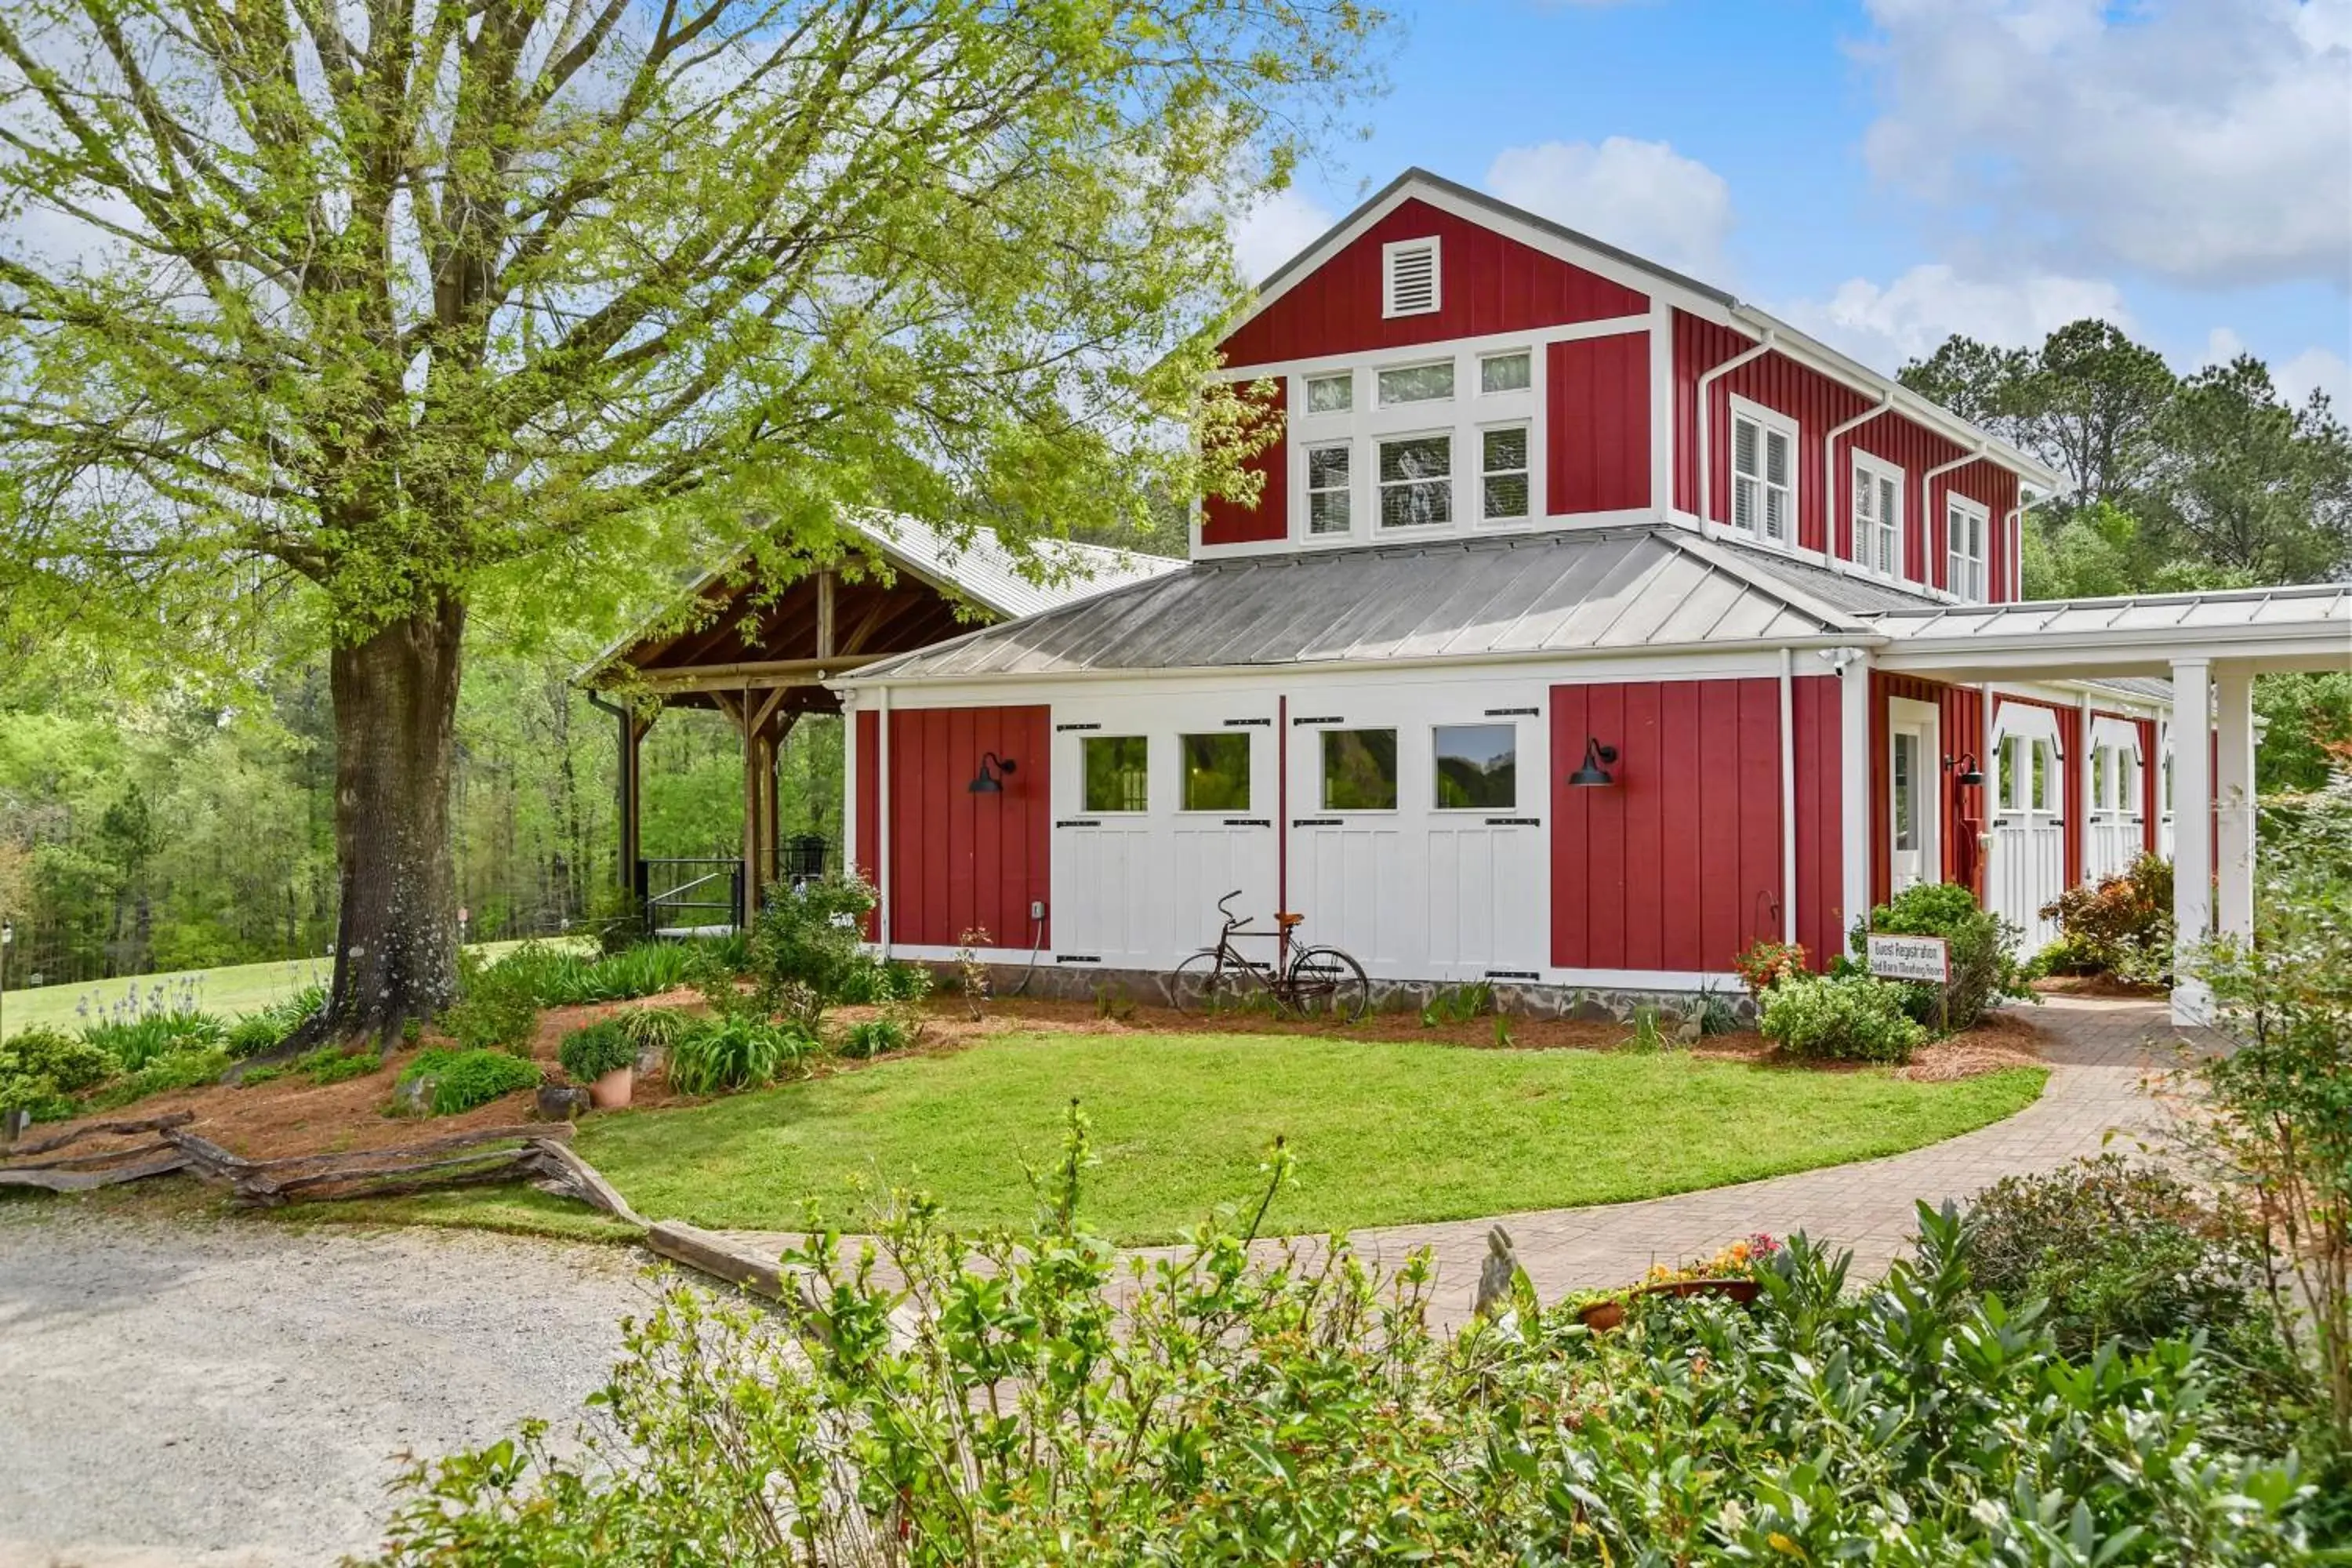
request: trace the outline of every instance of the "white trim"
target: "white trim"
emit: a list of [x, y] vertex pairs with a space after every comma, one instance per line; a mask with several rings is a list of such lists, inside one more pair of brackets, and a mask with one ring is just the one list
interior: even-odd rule
[[[1737, 395], [1730, 395], [1728, 405], [1730, 487], [1726, 524], [1736, 537], [1762, 547], [1786, 552], [1799, 545], [1801, 512], [1801, 426], [1798, 418]], [[1738, 433], [1742, 421], [1758, 427], [1757, 472], [1743, 476], [1738, 466]], [[1758, 508], [1752, 531], [1738, 525], [1739, 488], [1743, 477], [1757, 483]], [[1784, 486], [1776, 486], [1769, 480], [1769, 437], [1779, 434], [1787, 443]], [[1766, 531], [1770, 496], [1775, 489], [1785, 489], [1784, 533], [1777, 538]]]
[[[1992, 535], [1991, 510], [1986, 504], [1946, 488], [1941, 515], [1945, 534], [1943, 570], [1946, 590], [1959, 603], [1973, 605], [1990, 603]], [[1952, 526], [1954, 513], [1972, 520], [1977, 527], [1979, 550], [1973, 557], [1962, 556], [1957, 549], [1958, 534]], [[1964, 561], [1972, 566], [1980, 592], [1970, 595], [1953, 584], [1954, 568]]]
[[[1382, 319], [1393, 319], [1439, 313], [1443, 308], [1443, 247], [1441, 236], [1432, 235], [1385, 243], [1382, 247]], [[1404, 308], [1398, 303], [1397, 270], [1400, 260], [1425, 253], [1428, 260], [1428, 288], [1426, 302]]]
[[893, 900], [890, 895], [892, 865], [891, 798], [892, 763], [891, 735], [892, 689], [887, 683], [880, 688], [877, 708], [877, 742], [876, 795], [877, 848], [876, 874], [879, 912], [877, 932], [882, 955], [887, 959], [891, 953]]
[[[1861, 574], [1898, 585], [1913, 581], [1905, 569], [1909, 565], [1905, 516], [1907, 477], [1903, 467], [1856, 447], [1851, 451], [1846, 492], [1850, 519], [1848, 562]], [[1870, 479], [1874, 498], [1884, 494], [1883, 486], [1892, 483], [1895, 509], [1893, 519], [1878, 519], [1874, 527], [1892, 535], [1891, 567], [1881, 567], [1862, 558], [1857, 537], [1862, 520], [1854, 506], [1856, 479]], [[1831, 505], [1835, 506], [1837, 491], [1831, 492]]]
[[2176, 1023], [2202, 1023], [2209, 1017], [2213, 1001], [2207, 986], [2189, 977], [2212, 929], [2214, 908], [2212, 879], [2206, 872], [2214, 854], [2214, 795], [2210, 720], [2213, 669], [2204, 657], [2174, 659], [2170, 668], [2175, 689], [2176, 721], [2168, 728], [2174, 866], [2189, 869], [2174, 877], [2177, 984], [2172, 995], [2172, 1016]]
[[1652, 460], [1650, 510], [1662, 515], [1675, 506], [1674, 489], [1678, 440], [1675, 405], [1675, 371], [1673, 353], [1674, 308], [1665, 300], [1654, 300], [1650, 326], [1650, 371], [1651, 384], [1650, 437]]
[[1865, 651], [1836, 650], [1832, 662], [1840, 660], [1841, 742], [1840, 798], [1842, 874], [1840, 935], [1842, 941], [1872, 907], [1873, 813], [1870, 807], [1872, 768], [1871, 658]]
[[1223, 365], [1211, 373], [1212, 380], [1244, 385], [1253, 382], [1415, 363], [1453, 354], [1480, 357], [1525, 348], [1538, 355], [1552, 343], [1646, 333], [1653, 330], [1653, 318], [1647, 314], [1602, 318], [1514, 331], [1439, 339], [1386, 348], [1375, 347], [1305, 357]]
[[1784, 647], [1780, 655], [1778, 690], [1779, 702], [1781, 840], [1780, 847], [1783, 942], [1793, 944], [1797, 942], [1799, 904], [1796, 741], [1793, 731], [1793, 650]]

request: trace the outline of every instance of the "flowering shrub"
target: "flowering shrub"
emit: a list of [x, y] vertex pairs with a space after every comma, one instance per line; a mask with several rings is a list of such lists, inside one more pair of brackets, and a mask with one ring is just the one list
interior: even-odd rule
[[2053, 963], [2074, 973], [2106, 973], [2147, 984], [2169, 984], [2175, 939], [2173, 915], [2174, 879], [2172, 863], [2159, 856], [2143, 853], [2126, 870], [2094, 885], [2072, 888], [2041, 910], [2044, 919], [2055, 919], [2062, 931]]
[[1622, 1331], [1595, 1336], [1565, 1310], [1527, 1304], [1454, 1335], [1431, 1327], [1427, 1254], [1384, 1276], [1339, 1241], [1253, 1262], [1250, 1226], [1203, 1225], [1187, 1249], [1129, 1276], [1112, 1247], [1077, 1221], [1077, 1183], [1090, 1158], [1081, 1121], [1029, 1235], [958, 1236], [926, 1201], [900, 1198], [853, 1256], [829, 1233], [785, 1254], [798, 1310], [769, 1315], [679, 1286], [647, 1321], [632, 1321], [586, 1444], [553, 1443], [547, 1426], [409, 1471], [383, 1563], [867, 1564], [1310, 1563], [1784, 1563], [2251, 1564], [2312, 1561], [2315, 1491], [2291, 1458], [2233, 1447], [2205, 1425], [2214, 1366], [2189, 1342], [2073, 1364], [2032, 1318], [1972, 1291], [1954, 1219], [1925, 1210], [1918, 1254], [1848, 1296], [1849, 1262], [1798, 1237], [1749, 1263], [1759, 1288], [1754, 1306], [1651, 1296]]
[[1783, 1250], [1783, 1243], [1769, 1233], [1759, 1232], [1725, 1247], [1707, 1258], [1696, 1259], [1678, 1266], [1654, 1263], [1642, 1280], [1643, 1285], [1668, 1284], [1698, 1280], [1752, 1278]]
[[1802, 944], [1764, 940], [1755, 943], [1734, 958], [1735, 969], [1752, 997], [1760, 1002], [1767, 992], [1783, 981], [1809, 973], [1809, 955]]
[[1927, 1031], [1906, 1014], [1903, 987], [1863, 974], [1825, 977], [1808, 976], [1777, 984], [1764, 994], [1759, 1031], [1795, 1055], [1809, 1058], [1902, 1064], [1927, 1037]]

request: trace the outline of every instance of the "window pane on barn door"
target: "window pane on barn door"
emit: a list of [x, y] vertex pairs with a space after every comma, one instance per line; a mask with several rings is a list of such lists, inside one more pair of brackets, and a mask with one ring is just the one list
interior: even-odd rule
[[1397, 804], [1396, 731], [1392, 730], [1326, 731], [1323, 734], [1323, 805], [1326, 810], [1393, 810]]
[[1183, 772], [1181, 808], [1188, 811], [1247, 811], [1251, 806], [1250, 768], [1251, 741], [1247, 732], [1226, 731], [1181, 736], [1180, 742]]
[[1434, 805], [1441, 809], [1510, 809], [1516, 807], [1516, 725], [1437, 726], [1433, 734], [1435, 776]]
[[1143, 812], [1148, 809], [1148, 739], [1140, 736], [1088, 736], [1083, 742], [1084, 809], [1090, 813]]

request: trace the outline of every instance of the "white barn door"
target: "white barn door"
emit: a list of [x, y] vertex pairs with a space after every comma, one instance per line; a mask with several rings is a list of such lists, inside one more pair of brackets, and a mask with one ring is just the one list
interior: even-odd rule
[[2029, 955], [2056, 939], [2056, 921], [2042, 918], [2041, 909], [2056, 900], [2065, 888], [2063, 803], [2067, 798], [2055, 712], [2041, 706], [2004, 701], [1996, 710], [1990, 787], [1994, 805], [1990, 888], [1991, 908], [2022, 931], [2021, 947]]
[[2090, 814], [2085, 831], [2085, 875], [2094, 883], [2125, 871], [2145, 847], [2144, 770], [2147, 761], [2142, 752], [2140, 726], [2129, 721], [2102, 717], [2094, 721], [2090, 753]]

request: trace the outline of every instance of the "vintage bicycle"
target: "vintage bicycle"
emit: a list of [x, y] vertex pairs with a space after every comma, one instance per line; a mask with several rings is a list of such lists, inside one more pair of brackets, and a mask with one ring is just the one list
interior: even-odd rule
[[[1363, 1017], [1370, 1004], [1370, 984], [1360, 964], [1343, 950], [1328, 945], [1304, 946], [1293, 952], [1293, 933], [1306, 918], [1297, 912], [1276, 912], [1274, 931], [1250, 931], [1255, 917], [1236, 915], [1229, 906], [1243, 891], [1237, 889], [1216, 903], [1224, 921], [1217, 942], [1190, 956], [1177, 968], [1171, 982], [1171, 999], [1180, 1012], [1195, 1015], [1225, 1012], [1246, 1005], [1255, 990], [1267, 996], [1279, 1016], [1352, 1023]], [[1236, 934], [1276, 939], [1276, 960], [1270, 964], [1253, 959], [1234, 943]]]

